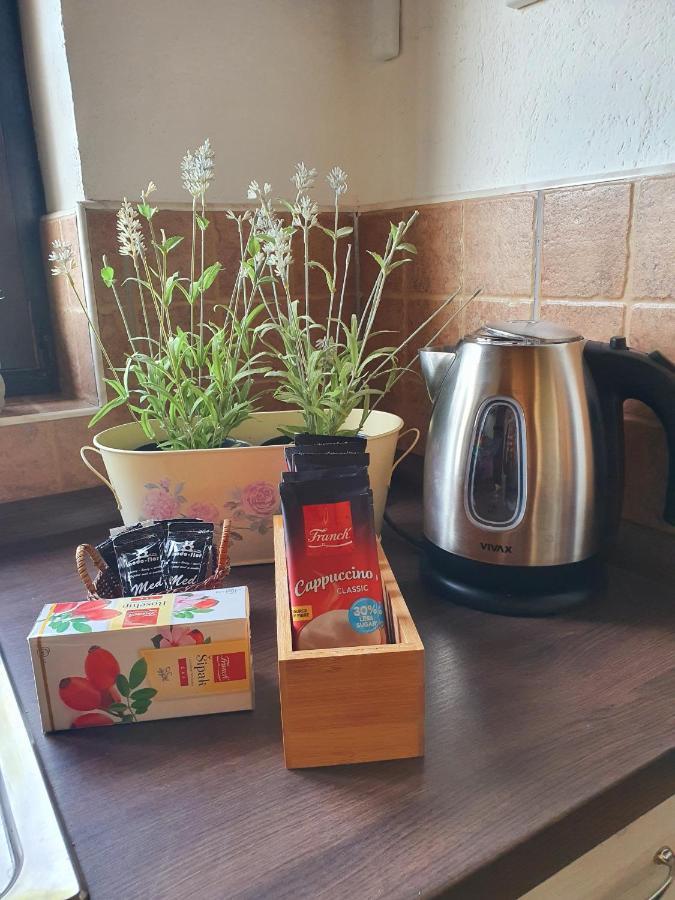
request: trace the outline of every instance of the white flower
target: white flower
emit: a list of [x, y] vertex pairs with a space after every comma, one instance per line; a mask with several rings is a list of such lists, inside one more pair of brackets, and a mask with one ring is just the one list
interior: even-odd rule
[[341, 168], [336, 166], [331, 169], [327, 177], [327, 180], [330, 186], [337, 195], [347, 192], [347, 175]]
[[296, 163], [295, 169], [295, 173], [290, 180], [295, 186], [298, 192], [309, 190], [313, 185], [318, 171], [314, 168], [308, 169], [304, 162]]
[[52, 276], [66, 275], [70, 274], [77, 265], [73, 252], [72, 246], [69, 242], [57, 239], [51, 242], [51, 251], [48, 256], [48, 261], [54, 264], [51, 270]]
[[206, 192], [213, 177], [214, 159], [214, 154], [210, 146], [209, 138], [194, 152], [188, 151], [181, 162], [181, 175], [184, 187], [193, 197], [200, 197]]
[[304, 219], [305, 226], [313, 227], [317, 224], [318, 206], [307, 194], [303, 194], [295, 205], [293, 213], [293, 225], [301, 225]]
[[[258, 236], [271, 233], [275, 227], [275, 223], [270, 217], [268, 213], [265, 209], [258, 209], [254, 212], [252, 225], [254, 233]], [[280, 226], [281, 224], [280, 220], [277, 220], [276, 224]]]
[[266, 257], [267, 265], [285, 282], [288, 277], [288, 271], [293, 259], [290, 252], [291, 242], [291, 234], [284, 228], [282, 220], [277, 220], [269, 223], [266, 233], [269, 239], [263, 245], [262, 249]]
[[247, 195], [248, 199], [262, 199], [270, 196], [272, 189], [270, 184], [266, 182], [263, 185], [262, 190], [257, 180], [253, 180], [248, 184]]
[[135, 209], [125, 197], [123, 203], [117, 213], [117, 231], [120, 254], [134, 257], [143, 255], [145, 251], [145, 244], [141, 224]]

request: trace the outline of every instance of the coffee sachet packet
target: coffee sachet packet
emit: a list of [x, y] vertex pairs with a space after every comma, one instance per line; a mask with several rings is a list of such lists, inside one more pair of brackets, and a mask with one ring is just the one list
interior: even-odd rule
[[352, 467], [344, 470], [329, 469], [284, 473], [280, 487], [285, 533], [293, 639], [296, 650], [383, 644], [387, 642], [382, 586], [373, 518], [372, 496], [366, 467]]

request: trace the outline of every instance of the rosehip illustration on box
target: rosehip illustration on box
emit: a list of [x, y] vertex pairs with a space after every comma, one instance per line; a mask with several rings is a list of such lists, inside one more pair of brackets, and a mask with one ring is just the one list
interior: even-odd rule
[[122, 614], [118, 611], [108, 608], [110, 601], [102, 599], [91, 600], [90, 601], [55, 604], [54, 611], [49, 623], [49, 628], [58, 633], [64, 633], [71, 627], [78, 632], [84, 633], [93, 631], [88, 621], [101, 621], [116, 618]]
[[139, 717], [148, 711], [153, 698], [157, 693], [156, 689], [141, 686], [147, 675], [147, 662], [141, 658], [133, 664], [128, 676], [121, 674], [119, 664], [113, 654], [103, 648], [94, 645], [90, 647], [84, 664], [85, 676], [74, 676], [63, 678], [59, 684], [59, 696], [63, 703], [71, 709], [87, 713], [72, 720], [71, 727], [76, 728], [137, 722]]

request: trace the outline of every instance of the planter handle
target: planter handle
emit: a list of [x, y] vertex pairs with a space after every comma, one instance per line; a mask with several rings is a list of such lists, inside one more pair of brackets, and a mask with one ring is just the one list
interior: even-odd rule
[[92, 446], [86, 445], [80, 449], [80, 455], [83, 462], [88, 469], [101, 481], [110, 489], [114, 497], [118, 510], [121, 510], [121, 504], [118, 496], [113, 486], [109, 480], [97, 470], [87, 458], [86, 451], [92, 451], [102, 457], [101, 451]]
[[420, 430], [414, 427], [410, 427], [400, 434], [398, 440], [402, 439], [406, 434], [414, 433], [414, 438], [410, 445], [394, 463], [392, 467], [392, 473], [403, 460], [413, 451], [420, 439]]

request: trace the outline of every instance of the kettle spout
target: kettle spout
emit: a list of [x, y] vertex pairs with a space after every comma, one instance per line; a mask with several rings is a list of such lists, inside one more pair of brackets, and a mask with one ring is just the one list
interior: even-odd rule
[[442, 384], [456, 357], [456, 351], [448, 347], [428, 347], [420, 350], [419, 355], [421, 369], [432, 403], [436, 400]]

